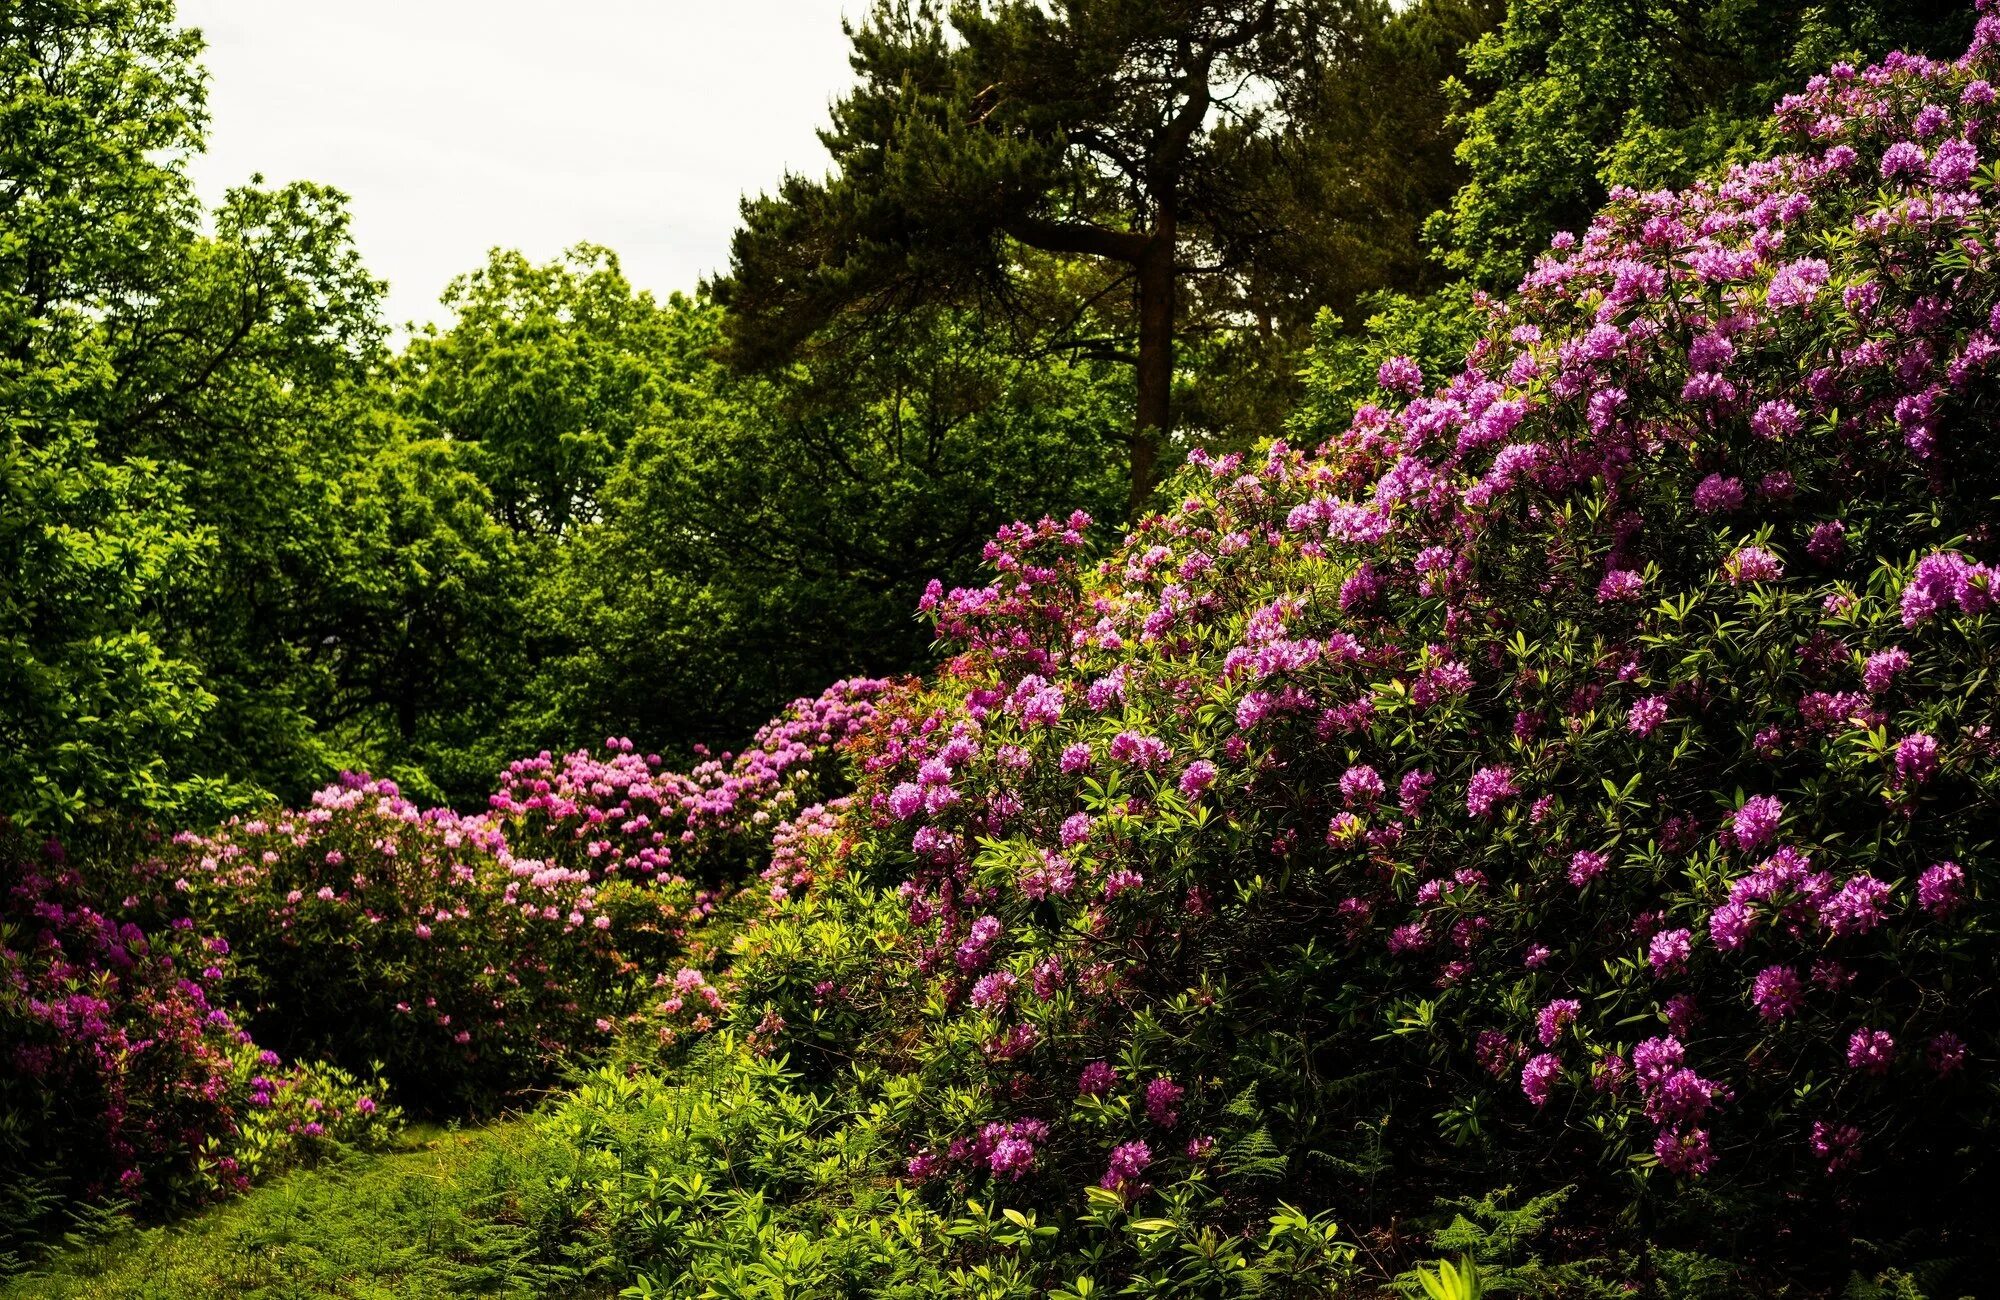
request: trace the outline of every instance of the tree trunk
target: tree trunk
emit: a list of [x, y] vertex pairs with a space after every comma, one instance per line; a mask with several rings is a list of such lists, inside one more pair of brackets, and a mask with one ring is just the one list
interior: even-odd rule
[[1176, 222], [1170, 207], [1160, 213], [1148, 246], [1137, 267], [1139, 303], [1139, 341], [1136, 370], [1136, 408], [1130, 462], [1129, 519], [1135, 523], [1157, 480], [1157, 459], [1172, 430], [1171, 398], [1174, 369], [1175, 269]]

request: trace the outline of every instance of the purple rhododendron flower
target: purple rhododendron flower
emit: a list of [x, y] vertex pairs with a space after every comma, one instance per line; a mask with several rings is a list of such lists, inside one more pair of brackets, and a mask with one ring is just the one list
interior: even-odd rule
[[1732, 951], [1742, 946], [1754, 928], [1756, 919], [1754, 910], [1745, 902], [1732, 900], [1715, 909], [1709, 920], [1709, 933], [1711, 940], [1720, 951]]
[[1801, 426], [1801, 416], [1797, 407], [1789, 401], [1774, 398], [1761, 404], [1751, 418], [1751, 427], [1759, 436], [1774, 440], [1786, 438], [1796, 433]]
[[970, 997], [971, 1005], [979, 1010], [999, 1012], [1006, 1009], [1018, 979], [1011, 973], [1003, 970], [989, 973], [976, 982]]
[[1643, 575], [1632, 569], [1612, 569], [1605, 574], [1597, 589], [1596, 598], [1601, 603], [1636, 600], [1641, 596], [1644, 585]]
[[1145, 1091], [1145, 1106], [1147, 1115], [1154, 1123], [1166, 1128], [1174, 1127], [1179, 1121], [1179, 1106], [1185, 1094], [1185, 1089], [1168, 1078], [1163, 1076], [1150, 1081]]
[[1927, 161], [1921, 147], [1910, 141], [1897, 141], [1886, 150], [1879, 166], [1880, 175], [1884, 179], [1894, 179], [1922, 174], [1926, 169]]
[[1563, 998], [1550, 1001], [1537, 1013], [1537, 1037], [1543, 1046], [1553, 1046], [1561, 1037], [1565, 1028], [1575, 1021], [1582, 1007], [1576, 999]]
[[1669, 709], [1668, 698], [1663, 695], [1653, 695], [1633, 703], [1628, 713], [1627, 725], [1629, 730], [1641, 737], [1650, 737], [1665, 720]]
[[[1846, 554], [1845, 524], [1837, 520], [1821, 521], [1812, 528], [1805, 548], [1809, 557], [1823, 566], [1835, 566]], [[1829, 613], [1839, 613], [1852, 606], [1853, 597], [1843, 592], [1836, 592], [1828, 597], [1829, 603], [1839, 598], [1839, 607], [1830, 603], [1826, 607]]]
[[1176, 786], [1183, 796], [1191, 799], [1196, 797], [1211, 787], [1217, 778], [1218, 770], [1214, 764], [1207, 760], [1197, 760], [1189, 765], [1183, 772]]
[[1885, 1031], [1862, 1028], [1854, 1031], [1848, 1042], [1846, 1057], [1849, 1067], [1860, 1072], [1878, 1076], [1886, 1073], [1894, 1060], [1895, 1046], [1892, 1036]]
[[1756, 848], [1770, 840], [1775, 833], [1783, 815], [1783, 804], [1772, 796], [1752, 796], [1734, 815], [1733, 830], [1738, 845], [1747, 850]]
[[1692, 504], [1697, 511], [1704, 514], [1711, 514], [1731, 512], [1741, 508], [1745, 499], [1745, 488], [1740, 480], [1713, 472], [1698, 484], [1692, 496]]
[[1343, 774], [1339, 784], [1343, 799], [1349, 807], [1371, 808], [1385, 791], [1385, 783], [1375, 768], [1365, 765], [1350, 766]]
[[1797, 1010], [1803, 1000], [1803, 984], [1796, 969], [1781, 964], [1763, 968], [1754, 978], [1752, 988], [1752, 1001], [1760, 1016], [1767, 1021], [1781, 1020]]
[[1555, 1082], [1560, 1078], [1562, 1067], [1559, 1057], [1549, 1053], [1543, 1053], [1532, 1058], [1523, 1066], [1521, 1074], [1521, 1088], [1528, 1099], [1537, 1106], [1545, 1105], [1552, 1093]]
[[1941, 1076], [1952, 1074], [1963, 1066], [1967, 1050], [1965, 1042], [1955, 1033], [1947, 1031], [1935, 1035], [1927, 1046], [1927, 1061], [1933, 1072]]
[[1782, 310], [1804, 306], [1812, 302], [1829, 281], [1829, 266], [1822, 258], [1804, 258], [1781, 267], [1773, 277], [1766, 300], [1771, 310]]
[[1006, 1138], [996, 1143], [989, 1157], [989, 1167], [995, 1175], [1018, 1181], [1027, 1171], [1033, 1161], [1035, 1149], [1032, 1143], [1016, 1138]]
[[1965, 874], [1955, 862], [1946, 861], [1934, 865], [1924, 871], [1918, 880], [1918, 900], [1921, 907], [1936, 916], [1944, 917], [1963, 902]]
[[1814, 1154], [1825, 1162], [1826, 1172], [1830, 1175], [1838, 1173], [1852, 1164], [1857, 1157], [1862, 1134], [1856, 1126], [1844, 1124], [1835, 1125], [1815, 1120], [1809, 1139], [1809, 1146]]
[[1099, 1185], [1107, 1190], [1124, 1191], [1137, 1188], [1140, 1179], [1153, 1160], [1151, 1150], [1144, 1141], [1133, 1141], [1118, 1146], [1112, 1151], [1106, 1172]]
[[1422, 370], [1415, 361], [1406, 356], [1397, 355], [1388, 359], [1379, 367], [1377, 378], [1378, 386], [1387, 391], [1409, 395], [1414, 395], [1421, 391], [1423, 384]]
[[1606, 855], [1595, 851], [1581, 850], [1572, 856], [1568, 870], [1568, 878], [1571, 884], [1580, 888], [1603, 873], [1608, 868], [1608, 859]]
[[1519, 792], [1513, 781], [1513, 771], [1509, 766], [1500, 765], [1481, 768], [1475, 772], [1468, 786], [1466, 804], [1468, 815], [1483, 819], [1489, 817], [1500, 802], [1516, 796]]
[[1725, 562], [1724, 572], [1731, 585], [1738, 586], [1774, 581], [1782, 576], [1784, 571], [1782, 563], [1772, 552], [1760, 547], [1750, 546], [1737, 549]]
[[1655, 1139], [1654, 1152], [1662, 1167], [1674, 1173], [1689, 1177], [1697, 1177], [1709, 1171], [1713, 1164], [1714, 1157], [1708, 1132], [1701, 1128], [1685, 1129], [1679, 1126], [1668, 1126], [1660, 1130]]
[[1872, 654], [1867, 660], [1863, 670], [1863, 683], [1870, 693], [1879, 693], [1887, 689], [1899, 675], [1909, 667], [1911, 661], [1908, 653], [1898, 647]]
[[1435, 783], [1435, 776], [1429, 772], [1412, 771], [1405, 774], [1399, 781], [1399, 807], [1405, 816], [1413, 818], [1421, 816], [1424, 806]]
[[1879, 926], [1884, 918], [1884, 905], [1891, 891], [1889, 885], [1870, 876], [1862, 875], [1849, 880], [1836, 893], [1819, 903], [1819, 918], [1836, 935], [1865, 934]]
[[1663, 930], [1653, 936], [1648, 945], [1648, 961], [1656, 977], [1675, 973], [1684, 967], [1691, 954], [1692, 934], [1688, 929]]
[[1937, 740], [1928, 734], [1918, 733], [1903, 738], [1897, 743], [1894, 761], [1899, 782], [1912, 786], [1925, 784], [1935, 776], [1939, 765]]

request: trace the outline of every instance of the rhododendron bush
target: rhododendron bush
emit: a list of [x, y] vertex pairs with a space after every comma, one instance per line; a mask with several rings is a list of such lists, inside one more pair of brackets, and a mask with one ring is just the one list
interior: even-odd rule
[[253, 1010], [256, 1032], [292, 1051], [360, 1066], [379, 1061], [405, 1100], [427, 1106], [484, 1106], [516, 1089], [546, 1081], [558, 1063], [606, 1045], [625, 1017], [655, 1017], [662, 1042], [708, 1027], [724, 1005], [703, 978], [665, 990], [685, 957], [715, 955], [685, 932], [715, 908], [718, 894], [696, 889], [683, 870], [712, 880], [760, 838], [767, 846], [786, 812], [820, 787], [832, 748], [869, 718], [882, 683], [856, 680], [795, 704], [738, 756], [707, 760], [683, 775], [614, 737], [601, 757], [583, 750], [556, 760], [545, 754], [510, 765], [486, 814], [418, 807], [388, 781], [352, 775], [314, 795], [309, 808], [231, 821], [211, 835], [182, 834], [172, 868], [200, 923], [236, 946], [244, 976], [231, 991]]
[[854, 736], [874, 715], [873, 702], [887, 683], [858, 678], [837, 682], [816, 698], [796, 700], [786, 712], [760, 728], [742, 754], [713, 757], [697, 746], [700, 762], [684, 774], [663, 769], [659, 755], [638, 755], [630, 739], [609, 738], [604, 758], [582, 750], [557, 759], [546, 753], [510, 764], [489, 804], [505, 821], [512, 844], [597, 878], [620, 873], [641, 879], [681, 870], [713, 883], [768, 859], [772, 830], [837, 776], [836, 746]]
[[1449, 1186], [1580, 1183], [1603, 1209], [1738, 1211], [1693, 1221], [1706, 1241], [1839, 1263], [1848, 1233], [1950, 1244], [1991, 1172], [1996, 952], [1989, 908], [1996, 820], [2000, 466], [1989, 431], [2000, 405], [2000, 213], [1991, 187], [2000, 21], [1988, 16], [1965, 60], [1837, 68], [1776, 109], [1787, 151], [1681, 193], [1619, 193], [1583, 235], [1557, 239], [1454, 376], [1385, 364], [1376, 396], [1313, 451], [1277, 442], [1253, 458], [1194, 456], [1160, 512], [1091, 564], [1084, 517], [1006, 529], [989, 549], [993, 583], [924, 599], [954, 656], [931, 682], [897, 693], [851, 749], [865, 776], [851, 807], [801, 847], [843, 882], [786, 904], [739, 965], [738, 1015], [823, 1078], [854, 1054], [909, 1081], [892, 1106], [906, 1179], [1075, 1206], [1084, 1183], [1126, 1199], [1205, 1188], [1216, 1221], [1246, 1227], [1275, 1196], [1385, 1220]]
[[[136, 849], [123, 834], [76, 865], [58, 842], [30, 852], [0, 827], [0, 1029], [6, 1030], [0, 1060], [0, 1257], [45, 1235], [80, 1203], [135, 1204], [155, 1211], [240, 1191], [255, 1178], [344, 1144], [377, 1144], [396, 1128], [399, 1102], [451, 1115], [491, 1107], [622, 1041], [653, 1060], [718, 1026], [730, 1005], [702, 968], [722, 956], [703, 924], [742, 880], [738, 863], [756, 851], [794, 886], [812, 878], [785, 843], [810, 832], [835, 772], [832, 748], [866, 724], [885, 683], [855, 679], [793, 704], [744, 750], [675, 774], [616, 739], [603, 755], [540, 756], [511, 766], [485, 814], [417, 807], [392, 782], [351, 774], [315, 794], [305, 809], [278, 810]], [[755, 883], [750, 912], [787, 887]], [[807, 803], [801, 830], [785, 819]]]
[[339, 1142], [368, 1145], [385, 1137], [397, 1121], [377, 1079], [365, 1085], [341, 1070], [281, 1059], [253, 1042], [219, 993], [236, 959], [225, 939], [202, 933], [156, 884], [138, 876], [120, 882], [134, 893], [106, 902], [56, 843], [31, 851], [0, 826], [0, 860], [8, 879], [0, 906], [0, 1210], [0, 1256], [57, 1222], [71, 1200], [105, 1198], [164, 1207], [211, 1199], [242, 1190], [252, 1178], [297, 1162]]

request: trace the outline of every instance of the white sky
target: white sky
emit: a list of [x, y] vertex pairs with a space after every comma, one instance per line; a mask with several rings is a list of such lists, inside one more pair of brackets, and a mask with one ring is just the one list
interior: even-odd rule
[[838, 0], [179, 0], [180, 21], [204, 30], [212, 120], [208, 152], [192, 171], [209, 202], [260, 170], [272, 184], [302, 178], [331, 184], [350, 195], [356, 241], [373, 274], [390, 282], [387, 315], [393, 324], [439, 319], [438, 298], [449, 278], [479, 266], [491, 246], [515, 246], [540, 261], [583, 239], [613, 247], [634, 283], [663, 296], [725, 266], [740, 194], [773, 188], [787, 168], [818, 176], [828, 161], [813, 132], [826, 123], [829, 102], [850, 83]]

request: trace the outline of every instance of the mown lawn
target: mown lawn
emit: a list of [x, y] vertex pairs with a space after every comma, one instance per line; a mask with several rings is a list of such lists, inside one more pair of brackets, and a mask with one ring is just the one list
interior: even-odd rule
[[570, 1270], [537, 1262], [535, 1234], [508, 1218], [507, 1176], [531, 1135], [526, 1119], [511, 1119], [467, 1130], [413, 1129], [402, 1149], [294, 1173], [176, 1225], [123, 1232], [73, 1246], [31, 1274], [0, 1285], [0, 1300], [125, 1300], [212, 1300], [216, 1297], [352, 1297], [356, 1300], [447, 1295], [531, 1296], [608, 1294], [613, 1288], [581, 1285]]

